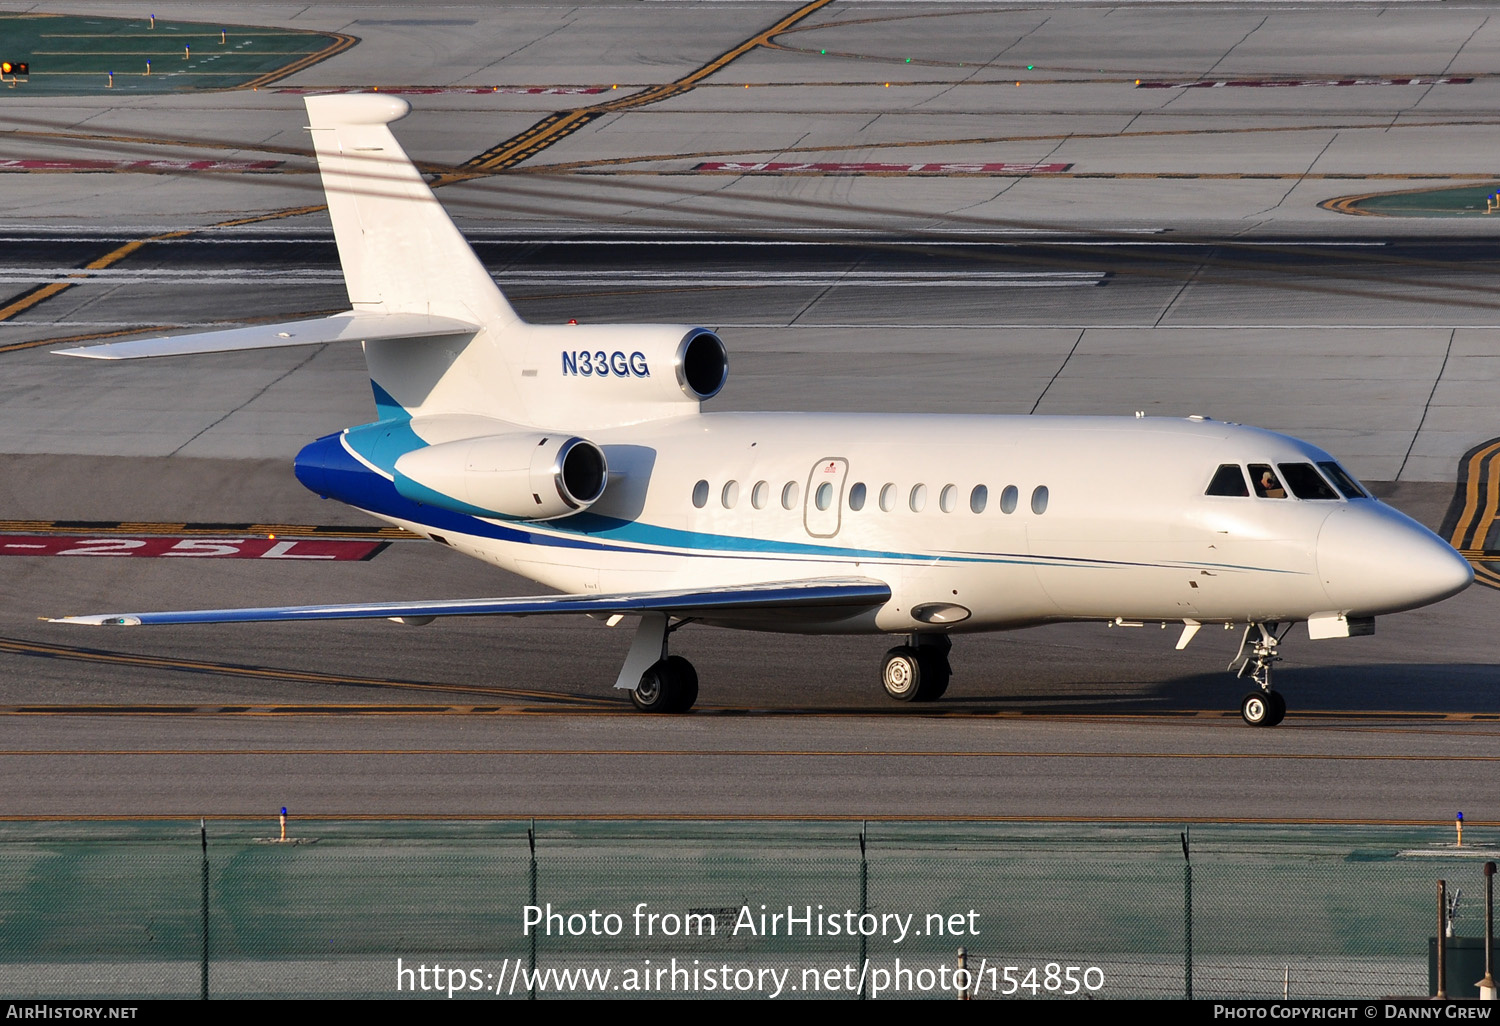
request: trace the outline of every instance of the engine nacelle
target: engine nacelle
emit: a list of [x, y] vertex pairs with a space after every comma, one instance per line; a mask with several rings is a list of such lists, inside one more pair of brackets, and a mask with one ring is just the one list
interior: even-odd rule
[[518, 433], [461, 439], [428, 446], [402, 455], [395, 463], [394, 485], [399, 494], [414, 501], [475, 515], [520, 520], [548, 520], [580, 512], [602, 497], [609, 471], [602, 449], [586, 439], [559, 433]]
[[565, 410], [565, 422], [585, 429], [678, 414], [718, 394], [727, 382], [728, 362], [726, 347], [715, 333], [699, 326], [649, 325], [526, 325], [523, 336], [526, 354], [521, 373], [522, 395], [529, 405], [531, 421], [546, 423]]

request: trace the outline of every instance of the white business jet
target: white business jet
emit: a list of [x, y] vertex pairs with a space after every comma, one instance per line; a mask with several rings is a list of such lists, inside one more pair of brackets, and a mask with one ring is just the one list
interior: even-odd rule
[[671, 632], [689, 622], [760, 631], [904, 635], [885, 657], [880, 680], [894, 700], [936, 700], [948, 686], [950, 636], [1068, 621], [1181, 624], [1180, 650], [1204, 624], [1244, 626], [1233, 668], [1254, 682], [1240, 709], [1250, 725], [1276, 725], [1287, 707], [1270, 682], [1279, 644], [1297, 621], [1316, 639], [1371, 634], [1376, 616], [1439, 602], [1472, 583], [1470, 564], [1426, 528], [1373, 498], [1326, 451], [1286, 435], [1207, 419], [701, 412], [727, 383], [727, 351], [715, 332], [687, 325], [530, 325], [517, 316], [387, 128], [410, 109], [400, 98], [364, 94], [307, 98], [306, 107], [352, 309], [325, 319], [63, 350], [68, 355], [112, 360], [355, 341], [363, 344], [379, 419], [309, 443], [296, 458], [295, 474], [312, 491], [564, 593], [559, 595], [78, 616], [56, 622], [125, 625], [386, 618], [417, 625], [442, 616], [578, 614], [639, 621], [616, 682], [643, 711], [682, 712], [694, 705], [699, 685], [691, 663], [668, 652]]

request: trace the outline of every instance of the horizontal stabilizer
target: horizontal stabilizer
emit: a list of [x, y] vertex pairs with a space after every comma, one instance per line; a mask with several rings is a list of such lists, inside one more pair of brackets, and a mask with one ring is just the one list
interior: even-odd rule
[[476, 333], [477, 325], [451, 318], [413, 313], [373, 313], [351, 312], [323, 318], [226, 330], [126, 341], [95, 346], [56, 350], [54, 354], [96, 359], [117, 360], [276, 348], [348, 341], [405, 340]]
[[58, 618], [49, 622], [116, 626], [457, 616], [664, 612], [683, 617], [711, 616], [716, 613], [817, 608], [873, 608], [890, 599], [890, 588], [882, 582], [861, 578], [822, 578], [725, 587], [606, 595], [572, 594], [541, 596], [417, 601], [107, 614]]

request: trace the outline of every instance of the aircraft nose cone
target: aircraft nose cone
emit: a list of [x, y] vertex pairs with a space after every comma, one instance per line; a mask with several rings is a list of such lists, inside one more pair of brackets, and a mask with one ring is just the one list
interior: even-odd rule
[[1323, 524], [1317, 544], [1317, 563], [1323, 587], [1334, 607], [1358, 615], [1374, 615], [1419, 607], [1445, 599], [1467, 588], [1474, 576], [1472, 567], [1458, 552], [1431, 531], [1390, 507], [1370, 502], [1358, 502], [1334, 511]]

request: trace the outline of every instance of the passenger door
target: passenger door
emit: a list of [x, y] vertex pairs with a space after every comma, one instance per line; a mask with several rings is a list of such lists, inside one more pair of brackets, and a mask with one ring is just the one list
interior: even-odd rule
[[830, 538], [837, 534], [840, 528], [844, 486], [848, 470], [847, 460], [840, 458], [824, 458], [817, 463], [810, 472], [804, 500], [804, 517], [806, 529], [810, 536], [820, 538]]

